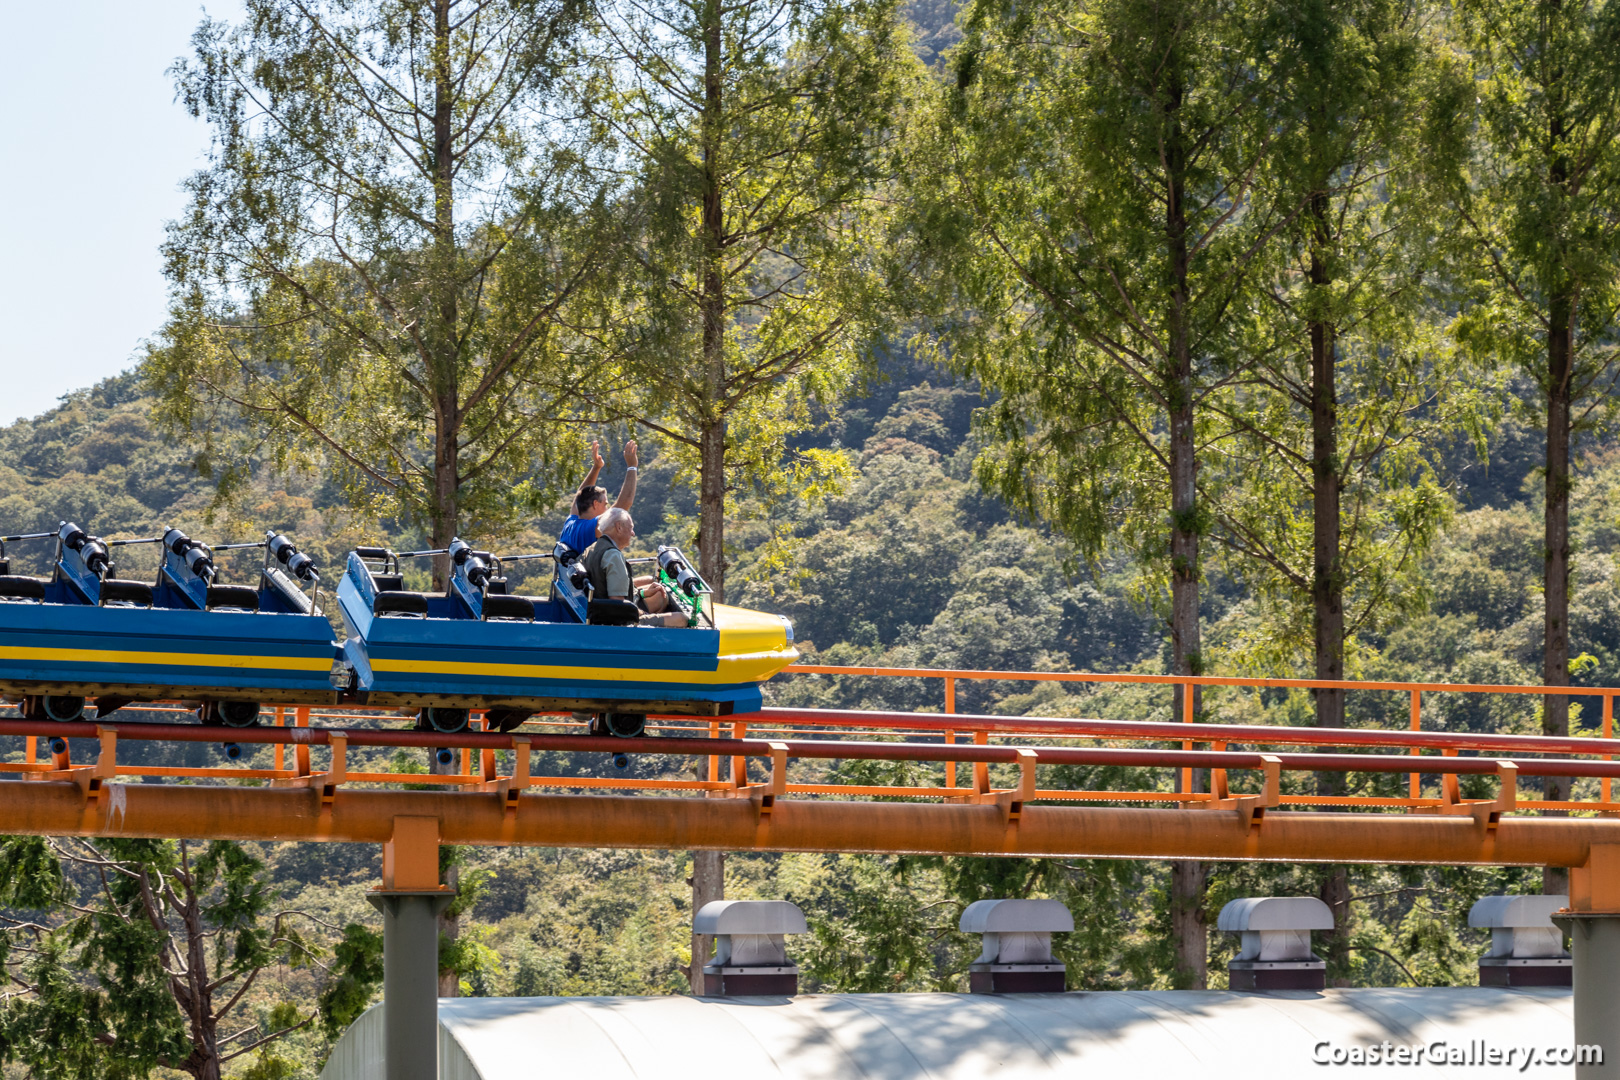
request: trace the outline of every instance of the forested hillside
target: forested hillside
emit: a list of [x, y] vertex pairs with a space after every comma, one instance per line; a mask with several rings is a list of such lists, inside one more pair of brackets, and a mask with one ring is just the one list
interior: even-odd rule
[[[895, 364], [820, 437], [855, 468], [847, 488], [816, 506], [742, 504], [734, 532], [740, 603], [793, 616], [806, 658], [824, 663], [1039, 670], [1163, 671], [1164, 624], [1131, 593], [1132, 569], [1122, 561], [1075, 567], [1070, 548], [1010, 513], [970, 478], [979, 393], [938, 370]], [[734, 855], [727, 861], [727, 896], [787, 897], [807, 909], [815, 934], [795, 945], [808, 988], [835, 990], [959, 988], [975, 945], [954, 932], [955, 911], [977, 897], [1035, 890], [1067, 900], [1080, 928], [1063, 946], [1077, 987], [1162, 987], [1169, 979], [1164, 869], [1154, 864]], [[353, 542], [418, 543], [421, 537], [349, 514], [332, 488], [263, 471], [240, 507], [209, 520], [210, 484], [191, 469], [191, 455], [157, 436], [134, 378], [71, 394], [57, 410], [0, 431], [8, 470], [0, 531], [46, 530], [68, 517], [112, 537], [145, 535], [174, 523], [221, 542], [249, 538], [259, 526], [288, 529], [329, 564]], [[462, 886], [474, 895], [457, 959], [465, 993], [681, 993], [689, 913], [689, 859], [678, 852], [468, 851]], [[1534, 681], [1539, 644], [1537, 515], [1525, 496], [1530, 473], [1507, 453], [1488, 468], [1463, 452], [1447, 464], [1459, 507], [1423, 564], [1423, 611], [1388, 631], [1363, 636], [1352, 661], [1357, 677], [1506, 683]], [[1352, 868], [1356, 892], [1380, 894], [1358, 912], [1339, 977], [1358, 984], [1467, 981], [1478, 940], [1463, 924], [1472, 896], [1532, 881], [1529, 873], [1363, 868]], [[1620, 453], [1600, 447], [1583, 456], [1575, 501], [1577, 567], [1572, 616], [1581, 680], [1609, 684], [1620, 677], [1620, 580], [1613, 555], [1620, 522]], [[376, 879], [378, 854], [370, 848], [284, 845], [264, 853], [288, 904], [333, 920], [371, 920], [361, 895]], [[960, 684], [962, 711], [1153, 718], [1169, 716], [1168, 694], [995, 682]], [[774, 701], [793, 704], [931, 710], [941, 707], [938, 681], [780, 676], [769, 690]], [[690, 541], [696, 496], [644, 433], [650, 456], [636, 504], [644, 542]], [[1230, 577], [1211, 574], [1213, 671], [1251, 671], [1250, 642], [1265, 632], [1264, 614]], [[1536, 703], [1481, 706], [1439, 698], [1425, 722], [1471, 730], [1539, 731]], [[1309, 724], [1312, 706], [1303, 692], [1223, 695], [1208, 703], [1214, 717], [1248, 722]], [[1244, 890], [1313, 887], [1287, 868], [1217, 867], [1206, 900], [1209, 911]], [[1367, 693], [1350, 699], [1352, 723], [1383, 724], [1404, 716], [1405, 702]], [[540, 546], [565, 515], [563, 506], [525, 522], [521, 535]], [[309, 1064], [321, 1053], [319, 1036], [301, 1035], [280, 1053]], [[304, 976], [292, 974], [263, 988], [265, 1011]], [[602, 762], [556, 759], [546, 769], [600, 771]], [[635, 761], [637, 774], [666, 775], [671, 762]], [[905, 778], [875, 771], [846, 777], [879, 784]], [[1105, 779], [1072, 769], [1059, 786]], [[1504, 426], [1492, 441], [1511, 448], [1519, 430]], [[195, 765], [214, 762], [211, 748], [195, 748]], [[1362, 777], [1365, 794], [1393, 781]]]
[[[1589, 685], [1620, 683], [1620, 412], [1620, 65], [1620, 7], [1600, 0], [1232, 2], [857, 0], [510, 1], [251, 0], [241, 25], [205, 22], [171, 70], [178, 100], [215, 140], [162, 247], [171, 306], [130, 371], [0, 431], [0, 531], [45, 531], [68, 519], [112, 540], [178, 527], [218, 544], [285, 530], [328, 568], [358, 543], [440, 551], [407, 571], [407, 589], [444, 589], [453, 535], [503, 553], [549, 551], [598, 441], [609, 491], [625, 482], [625, 440], [642, 444], [634, 522], [640, 543], [679, 542], [723, 601], [791, 616], [804, 657], [824, 664]], [[546, 850], [462, 850], [440, 868], [461, 897], [443, 925], [441, 988], [473, 994], [678, 993], [695, 982], [692, 911], [719, 897], [785, 897], [804, 907], [814, 933], [792, 945], [808, 990], [961, 989], [973, 946], [953, 929], [963, 905], [987, 896], [1055, 896], [1074, 910], [1077, 929], [1057, 943], [1074, 988], [1223, 986], [1232, 941], [1211, 927], [1227, 898], [1278, 892], [1321, 896], [1338, 918], [1322, 945], [1333, 981], [1350, 985], [1469, 983], [1481, 939], [1464, 917], [1478, 894], [1568, 889], [1564, 871]], [[141, 843], [103, 849], [0, 839], [0, 960], [21, 991], [0, 1010], [0, 1058], [65, 1078], [108, 1074], [109, 1041], [134, 1041], [112, 1073], [313, 1077], [334, 1034], [375, 989], [374, 849]], [[1316, 726], [1405, 725], [1407, 698], [1376, 692], [1161, 688], [988, 680], [957, 686], [961, 711]], [[163, 980], [166, 936], [186, 919], [160, 916], [112, 948], [151, 874], [175, 875], [236, 935], [242, 1028], [229, 1058]], [[1423, 724], [1459, 730], [1590, 735], [1593, 698], [1427, 696]], [[940, 710], [941, 681], [796, 674], [767, 687], [777, 703]], [[1314, 796], [1404, 793], [1404, 777], [1324, 774], [1287, 781]], [[796, 762], [796, 779], [904, 783], [910, 765]], [[1053, 787], [1174, 785], [1172, 776], [1063, 765]], [[608, 770], [600, 755], [549, 754], [535, 767], [552, 775]], [[150, 576], [151, 549], [117, 549], [122, 577]], [[685, 761], [639, 755], [635, 776], [678, 777]], [[1552, 801], [1592, 793], [1554, 778], [1522, 785]], [[44, 548], [8, 544], [16, 571], [43, 571]], [[519, 590], [545, 591], [537, 562], [510, 565]], [[224, 581], [251, 578], [256, 555], [223, 558]], [[260, 934], [272, 899], [297, 912]], [[123, 1026], [135, 988], [157, 1004]], [[385, 758], [401, 772], [428, 768], [404, 751]]]

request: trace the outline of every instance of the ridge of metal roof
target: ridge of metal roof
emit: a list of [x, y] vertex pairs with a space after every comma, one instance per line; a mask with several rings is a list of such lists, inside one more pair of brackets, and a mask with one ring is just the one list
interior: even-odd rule
[[[1319, 1046], [1428, 1045], [1556, 1048], [1573, 1042], [1573, 1000], [1570, 990], [1446, 987], [1327, 990], [1322, 992], [1139, 991], [1012, 995], [924, 994], [801, 995], [792, 998], [594, 997], [441, 999], [440, 1004], [440, 1080], [517, 1080], [529, 1077], [588, 1076], [593, 1080], [711, 1080], [718, 1072], [758, 1080], [954, 1080], [1065, 1076], [1138, 1078], [1155, 1070], [1194, 1068], [1257, 1079], [1298, 1076], [1318, 1067]], [[321, 1080], [382, 1080], [382, 1008], [379, 1004], [359, 1019], [336, 1045]], [[1398, 1069], [1402, 1077], [1493, 1076], [1574, 1077], [1570, 1066], [1520, 1068], [1423, 1064]], [[1391, 1075], [1386, 1065], [1332, 1067], [1332, 1076]]]

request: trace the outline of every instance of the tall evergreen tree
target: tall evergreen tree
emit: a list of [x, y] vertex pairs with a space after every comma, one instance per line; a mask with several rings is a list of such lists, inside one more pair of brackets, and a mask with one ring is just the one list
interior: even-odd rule
[[[822, 449], [789, 454], [789, 438], [810, 426], [810, 403], [836, 401], [854, 380], [860, 349], [877, 337], [882, 306], [868, 221], [880, 210], [874, 190], [892, 161], [886, 150], [906, 78], [914, 64], [893, 0], [657, 0], [596, 11], [600, 58], [584, 93], [631, 170], [617, 288], [605, 292], [597, 320], [575, 328], [594, 343], [592, 374], [580, 383], [579, 394], [603, 414], [635, 420], [657, 431], [699, 481], [699, 568], [720, 601], [725, 595], [727, 494], [741, 484], [803, 495], [848, 469], [842, 456]], [[723, 859], [718, 852], [696, 852], [693, 865], [693, 910], [723, 895]], [[696, 989], [712, 941], [694, 934], [691, 979]]]
[[597, 198], [587, 145], [551, 97], [580, 14], [574, 0], [249, 0], [240, 26], [206, 20], [194, 36], [195, 56], [174, 67], [180, 98], [214, 130], [211, 164], [186, 182], [192, 206], [172, 227], [165, 247], [173, 315], [145, 367], [169, 425], [198, 439], [200, 460], [219, 470], [224, 494], [245, 478], [248, 459], [266, 453], [281, 467], [321, 467], [346, 480], [352, 501], [426, 528], [433, 547], [444, 547], [458, 530], [499, 534], [518, 516], [550, 505], [556, 494], [545, 466], [574, 407], [558, 316], [595, 264], [599, 231], [589, 225]]
[[[1255, 274], [1285, 216], [1255, 195], [1255, 179], [1277, 144], [1279, 44], [1263, 7], [1134, 0], [1015, 5], [985, 0], [966, 9], [966, 38], [955, 54], [955, 82], [936, 132], [924, 132], [914, 154], [912, 195], [922, 255], [935, 260], [960, 315], [938, 328], [954, 361], [1000, 394], [986, 426], [1001, 447], [981, 460], [981, 478], [1019, 506], [1051, 522], [1092, 558], [1116, 540], [1133, 547], [1169, 628], [1172, 672], [1194, 676], [1205, 671], [1199, 604], [1204, 539], [1215, 514], [1201, 462], [1220, 426], [1210, 404], [1243, 374]], [[1172, 875], [1178, 986], [1205, 985], [1204, 865], [1179, 861]]]
[[696, 476], [698, 481], [700, 570], [719, 596], [724, 596], [727, 493], [742, 483], [798, 491], [843, 467], [840, 456], [823, 452], [789, 453], [788, 439], [808, 427], [810, 402], [834, 403], [853, 383], [861, 351], [880, 337], [882, 291], [872, 247], [872, 219], [882, 213], [877, 186], [894, 165], [890, 150], [903, 89], [915, 64], [893, 0], [659, 0], [654, 3], [597, 8], [599, 62], [581, 96], [593, 100], [593, 114], [613, 138], [631, 177], [624, 199], [623, 257], [593, 325], [577, 327], [593, 339], [597, 374], [583, 381], [579, 392], [601, 412], [646, 424]]
[[[1477, 289], [1477, 301], [1457, 320], [1458, 337], [1480, 353], [1515, 365], [1538, 390], [1545, 404], [1542, 679], [1546, 685], [1569, 685], [1570, 499], [1573, 439], [1603, 416], [1612, 402], [1620, 293], [1620, 4], [1603, 0], [1461, 0], [1455, 20], [1459, 40], [1474, 63], [1478, 108], [1459, 117], [1478, 136], [1467, 168], [1454, 174], [1451, 192], [1467, 261], [1461, 264]], [[1568, 734], [1569, 698], [1551, 694], [1543, 699], [1543, 733]], [[1567, 891], [1567, 874], [1550, 868], [1546, 873], [1548, 891]], [[1544, 793], [1551, 800], [1567, 798], [1568, 782], [1549, 778]]]
[[[1446, 516], [1449, 504], [1426, 455], [1467, 421], [1470, 397], [1455, 377], [1458, 355], [1439, 339], [1440, 312], [1432, 294], [1434, 201], [1417, 177], [1417, 159], [1437, 152], [1422, 137], [1425, 110], [1454, 108], [1462, 91], [1422, 25], [1422, 5], [1406, 0], [1307, 0], [1276, 11], [1296, 60], [1282, 89], [1282, 111], [1292, 116], [1260, 182], [1288, 224], [1276, 234], [1274, 275], [1258, 313], [1262, 327], [1252, 373], [1214, 407], [1233, 425], [1235, 453], [1221, 459], [1234, 475], [1214, 535], [1231, 555], [1235, 575], [1252, 583], [1267, 603], [1268, 632], [1251, 644], [1252, 659], [1270, 669], [1296, 662], [1308, 641], [1317, 680], [1344, 681], [1347, 639], [1423, 602], [1415, 581], [1421, 556]], [[1323, 875], [1322, 897], [1336, 912], [1331, 960], [1342, 971], [1350, 926], [1346, 868], [1330, 866]], [[1313, 690], [1317, 726], [1346, 726], [1344, 689]], [[1346, 795], [1344, 773], [1321, 773], [1317, 779], [1318, 795]]]

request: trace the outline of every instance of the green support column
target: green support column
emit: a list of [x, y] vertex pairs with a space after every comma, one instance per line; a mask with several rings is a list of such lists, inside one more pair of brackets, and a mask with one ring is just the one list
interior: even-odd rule
[[456, 896], [448, 890], [428, 891], [375, 891], [367, 898], [383, 913], [385, 961], [384, 985], [385, 1073], [387, 1080], [438, 1080], [438, 916]]
[[1553, 920], [1570, 936], [1573, 961], [1573, 981], [1574, 1043], [1578, 1046], [1598, 1046], [1602, 1052], [1602, 1064], [1577, 1064], [1574, 1075], [1580, 1080], [1620, 1080], [1620, 912], [1565, 912], [1553, 916]]

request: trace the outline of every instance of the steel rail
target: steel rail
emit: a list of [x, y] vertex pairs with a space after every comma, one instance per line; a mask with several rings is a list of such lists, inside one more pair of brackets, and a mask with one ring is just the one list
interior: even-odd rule
[[[435, 748], [447, 745], [476, 750], [515, 750], [522, 741], [532, 750], [691, 756], [770, 757], [780, 752], [793, 759], [949, 762], [1019, 764], [1032, 752], [1039, 764], [1262, 770], [1272, 758], [1287, 772], [1412, 772], [1415, 762], [1411, 756], [1390, 755], [1301, 753], [1264, 754], [1257, 751], [1204, 751], [1148, 748], [1021, 746], [898, 742], [858, 742], [824, 739], [780, 740], [662, 736], [619, 739], [588, 735], [464, 732], [453, 735], [431, 732], [353, 728], [281, 727], [232, 728], [194, 725], [0, 720], [0, 735], [52, 735], [67, 738], [98, 738], [103, 732], [115, 732], [120, 741], [271, 744], [321, 746], [340, 738], [347, 747]], [[1523, 776], [1620, 777], [1620, 762], [1520, 757], [1510, 761]], [[1500, 770], [1501, 760], [1484, 757], [1422, 757], [1433, 773], [1492, 775]], [[412, 774], [392, 774], [407, 780]]]
[[[858, 727], [868, 732], [878, 728], [960, 735], [975, 732], [1008, 736], [1042, 736], [1071, 739], [1106, 739], [1155, 742], [1376, 747], [1505, 754], [1620, 755], [1620, 739], [1339, 728], [1301, 728], [1266, 725], [1206, 724], [1186, 725], [1178, 722], [1053, 718], [1026, 718], [976, 714], [952, 714], [773, 708], [725, 717], [722, 724], [764, 724], [785, 729], [809, 727]], [[510, 735], [470, 731], [447, 733], [343, 726], [233, 728], [215, 725], [171, 724], [115, 719], [58, 722], [0, 718], [0, 735], [94, 737], [100, 727], [117, 727], [126, 738], [152, 741], [325, 744], [327, 730], [348, 732], [352, 745], [510, 749]], [[948, 755], [917, 760], [979, 760], [966, 755], [971, 743], [909, 745], [941, 745], [953, 748]], [[731, 753], [712, 739], [702, 740], [707, 753]], [[566, 737], [542, 733], [520, 732], [530, 739]], [[605, 749], [600, 740], [589, 745], [554, 749]], [[385, 720], [397, 717], [373, 714], [355, 717], [361, 720]], [[690, 721], [688, 717], [657, 717], [661, 720]], [[333, 710], [323, 710], [324, 717], [339, 718]]]
[[982, 732], [1007, 735], [1041, 735], [1072, 738], [1210, 743], [1330, 745], [1544, 754], [1620, 754], [1620, 739], [1343, 728], [1301, 728], [1264, 725], [1089, 719], [1017, 717], [955, 713], [916, 713], [769, 707], [756, 713], [729, 717], [730, 721], [804, 725], [882, 727], [942, 733]]
[[796, 664], [782, 670], [788, 674], [820, 674], [865, 677], [943, 678], [982, 681], [1040, 681], [1229, 687], [1367, 690], [1382, 691], [1458, 692], [1600, 697], [1620, 695], [1620, 687], [1590, 687], [1507, 684], [1463, 684], [1449, 683], [1256, 678], [1229, 676], [1197, 676], [1120, 673], [1001, 671], [977, 669], [945, 669]]

